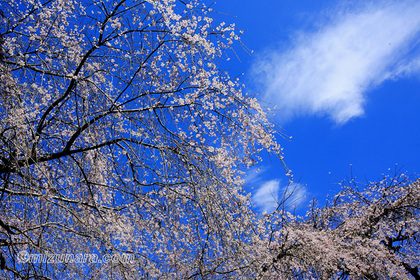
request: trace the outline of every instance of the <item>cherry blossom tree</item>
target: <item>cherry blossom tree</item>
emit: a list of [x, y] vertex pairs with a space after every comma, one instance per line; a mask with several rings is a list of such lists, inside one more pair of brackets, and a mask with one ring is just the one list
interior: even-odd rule
[[364, 186], [353, 179], [343, 184], [343, 189], [325, 207], [317, 207], [314, 203], [304, 218], [300, 218], [284, 212], [273, 213], [267, 221], [273, 229], [269, 237], [272, 253], [263, 267], [260, 277], [278, 279], [420, 279], [419, 269], [420, 265], [420, 220], [420, 179], [413, 182], [412, 178], [400, 173], [391, 177], [387, 176], [378, 182], [369, 182]]
[[[260, 160], [259, 153], [264, 149], [282, 159], [281, 148], [275, 141], [273, 128], [255, 99], [242, 92], [242, 85], [219, 68], [219, 63], [232, 55], [232, 46], [240, 34], [233, 24], [215, 23], [211, 9], [198, 1], [152, 0], [131, 0], [109, 1], [14, 0], [2, 2], [1, 34], [2, 44], [0, 113], [0, 178], [1, 182], [0, 219], [2, 279], [26, 279], [101, 278], [148, 278], [171, 279], [175, 278], [238, 277], [252, 274], [257, 251], [256, 216], [251, 210], [249, 195], [243, 191], [243, 171]], [[107, 254], [133, 254], [134, 262], [28, 261], [27, 255], [44, 254], [97, 254], [101, 256]]]

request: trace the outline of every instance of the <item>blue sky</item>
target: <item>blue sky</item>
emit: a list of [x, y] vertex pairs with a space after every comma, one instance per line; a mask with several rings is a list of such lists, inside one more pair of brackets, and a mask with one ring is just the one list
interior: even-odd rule
[[[353, 174], [360, 181], [379, 179], [390, 170], [400, 169], [411, 174], [419, 173], [420, 159], [420, 1], [325, 1], [231, 0], [217, 2], [212, 9], [232, 16], [221, 16], [226, 22], [235, 22], [237, 27], [245, 31], [241, 41], [254, 53], [250, 55], [239, 47], [235, 49], [240, 60], [233, 56], [227, 67], [233, 77], [242, 72], [247, 91], [257, 95], [259, 99], [276, 107], [274, 119], [283, 129], [284, 133], [292, 137], [291, 141], [279, 138], [279, 142], [283, 145], [286, 163], [293, 172], [295, 184], [299, 187], [295, 200], [306, 196], [306, 200], [298, 200], [308, 206], [308, 200], [315, 197], [323, 204], [327, 194], [334, 194], [340, 189], [337, 183]], [[247, 183], [254, 186], [253, 199], [259, 209], [271, 211], [275, 199], [280, 200], [288, 181], [280, 162], [274, 159], [267, 158], [259, 167], [259, 172], [251, 171], [248, 176]]]

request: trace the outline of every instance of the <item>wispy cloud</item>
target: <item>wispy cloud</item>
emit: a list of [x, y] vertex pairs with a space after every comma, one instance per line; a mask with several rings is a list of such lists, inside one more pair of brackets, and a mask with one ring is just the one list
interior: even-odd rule
[[279, 118], [286, 119], [301, 114], [328, 114], [336, 123], [344, 123], [354, 117], [363, 115], [364, 111], [363, 107], [366, 97], [366, 92], [388, 79], [395, 79], [420, 69], [420, 50], [419, 46], [420, 22], [420, 1], [380, 1], [361, 4], [357, 7], [348, 8], [335, 11], [336, 17], [328, 20], [314, 31], [300, 34], [294, 45], [287, 49], [274, 49], [260, 56], [254, 68], [263, 87], [264, 94], [262, 98], [275, 104], [279, 110]]
[[295, 209], [304, 206], [305, 201], [307, 201], [307, 196], [308, 192], [306, 186], [299, 183], [295, 183], [291, 182], [286, 186], [282, 188], [281, 187], [280, 193], [281, 195], [280, 202], [284, 203], [284, 207], [287, 209]]
[[253, 200], [255, 204], [255, 205], [263, 211], [267, 211], [268, 212], [272, 211], [277, 207], [279, 189], [280, 181], [278, 180], [271, 180], [262, 184], [261, 186], [253, 196]]
[[257, 190], [252, 197], [254, 204], [259, 210], [264, 211], [270, 212], [276, 209], [279, 204], [280, 204], [287, 209], [297, 208], [301, 206], [306, 201], [307, 197], [307, 189], [304, 185], [297, 183], [290, 182], [286, 185], [281, 185], [281, 180], [277, 179], [273, 179], [273, 180], [262, 182]]

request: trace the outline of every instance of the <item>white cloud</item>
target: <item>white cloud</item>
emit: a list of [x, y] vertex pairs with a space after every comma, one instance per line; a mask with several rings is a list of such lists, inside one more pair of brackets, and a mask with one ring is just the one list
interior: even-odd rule
[[328, 114], [336, 123], [344, 123], [354, 117], [361, 116], [364, 112], [363, 108], [366, 92], [388, 79], [395, 79], [420, 69], [420, 52], [418, 44], [420, 27], [420, 1], [415, 1], [371, 2], [361, 7], [336, 11], [336, 18], [330, 19], [314, 32], [301, 34], [294, 45], [287, 50], [282, 49], [268, 51], [255, 65], [254, 69], [263, 85], [263, 99], [277, 105], [279, 117], [283, 120], [301, 114]]
[[279, 203], [283, 203], [283, 206], [287, 209], [297, 208], [301, 206], [306, 201], [307, 197], [307, 189], [304, 185], [297, 183], [290, 182], [287, 186], [280, 187], [282, 181], [275, 179], [262, 183], [260, 187], [252, 197], [254, 203], [256, 207], [263, 211], [271, 212], [271, 211], [275, 210]]
[[281, 189], [281, 195], [280, 202], [284, 201], [284, 205], [286, 209], [298, 208], [299, 207], [304, 205], [302, 205], [307, 199], [307, 194], [308, 192], [306, 186], [298, 183], [295, 183], [291, 182], [291, 183]]
[[278, 200], [278, 196], [280, 180], [271, 180], [262, 184], [261, 186], [254, 195], [253, 198], [255, 205], [263, 211], [267, 211], [268, 212], [272, 211], [276, 208]]

